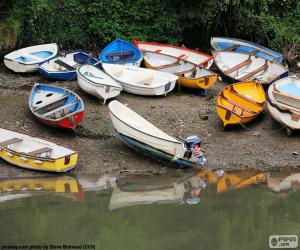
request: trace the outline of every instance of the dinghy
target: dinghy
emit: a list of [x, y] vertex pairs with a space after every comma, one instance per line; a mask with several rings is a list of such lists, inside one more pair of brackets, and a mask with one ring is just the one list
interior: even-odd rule
[[268, 108], [273, 118], [286, 127], [287, 134], [290, 136], [293, 130], [300, 130], [300, 79], [294, 76], [291, 76], [277, 81], [270, 86], [268, 90]]
[[282, 63], [283, 59], [283, 55], [277, 52], [263, 46], [247, 41], [240, 39], [231, 38], [219, 37], [212, 37], [210, 43], [214, 50], [219, 51], [232, 51], [244, 53], [258, 56], [265, 59], [277, 61], [278, 63]]
[[4, 160], [12, 164], [17, 166], [34, 170], [48, 171], [53, 172], [65, 172], [75, 167], [77, 163], [78, 154], [74, 151], [69, 149], [47, 141], [9, 130], [0, 128], [0, 157]]
[[265, 93], [262, 85], [256, 82], [240, 82], [228, 86], [222, 90], [219, 94], [217, 98], [217, 113], [223, 122], [224, 127], [230, 124], [244, 124], [251, 121], [259, 115], [263, 110], [265, 105], [266, 99]]
[[201, 140], [196, 136], [191, 136], [184, 139], [176, 139], [168, 135], [159, 129], [142, 117], [124, 105], [117, 101], [112, 101], [109, 105], [109, 110], [113, 125], [116, 131], [115, 135], [126, 144], [131, 147], [149, 157], [162, 162], [175, 164], [185, 168], [204, 164], [205, 160], [201, 146]]
[[45, 124], [53, 127], [70, 128], [74, 129], [79, 124], [80, 124], [83, 118], [84, 109], [84, 105], [80, 97], [74, 93], [72, 91], [54, 86], [44, 85], [40, 84], [36, 84], [31, 91], [31, 95], [29, 99], [29, 106], [32, 113], [36, 116], [38, 120]]
[[45, 62], [39, 66], [39, 71], [42, 76], [46, 78], [58, 80], [76, 80], [77, 76], [76, 71], [79, 66], [87, 63], [92, 64], [97, 64], [98, 60], [92, 57], [88, 54], [81, 50], [73, 51], [62, 53], [56, 57], [49, 60]]
[[288, 71], [285, 67], [278, 63], [274, 61], [270, 61], [256, 56], [242, 53], [235, 52], [219, 51], [213, 51], [214, 56], [216, 65], [223, 74], [228, 78], [234, 81], [257, 81], [262, 84], [270, 84], [275, 81], [288, 75]]
[[115, 97], [119, 95], [122, 90], [122, 86], [112, 78], [106, 74], [101, 70], [95, 66], [89, 64], [85, 64], [85, 65], [80, 66], [77, 71], [78, 79], [78, 83], [81, 89], [86, 92], [100, 99], [103, 99], [103, 104], [105, 104], [107, 99]]
[[101, 64], [105, 72], [121, 84], [123, 88], [123, 90], [129, 93], [148, 96], [165, 95], [174, 89], [178, 77], [172, 74], [157, 71], [148, 69], [131, 66], [124, 65], [108, 64]]
[[143, 52], [154, 52], [175, 57], [178, 59], [183, 59], [186, 61], [196, 65], [204, 67], [208, 69], [210, 68], [213, 62], [213, 57], [204, 53], [186, 48], [184, 47], [180, 47], [166, 44], [162, 44], [149, 42], [142, 42], [134, 40], [134, 45], [138, 48]]
[[6, 67], [14, 71], [15, 72], [25, 73], [30, 72], [34, 72], [38, 70], [38, 66], [45, 61], [50, 59], [56, 56], [58, 52], [58, 48], [57, 44], [53, 43], [52, 44], [48, 44], [32, 46], [20, 49], [12, 52], [4, 56], [4, 63]]
[[165, 55], [159, 53], [153, 52], [143, 52], [144, 63], [147, 68], [164, 72], [171, 73], [178, 76], [179, 78], [176, 82], [181, 86], [191, 88], [203, 89], [207, 89], [211, 88], [218, 79], [218, 75], [204, 68], [191, 63], [184, 60], [176, 57]]
[[102, 62], [106, 63], [121, 64], [126, 64], [136, 66], [140, 66], [140, 64], [142, 60], [142, 55], [140, 51], [131, 43], [123, 40], [121, 39], [116, 39], [106, 46], [102, 51], [99, 56], [99, 58]]

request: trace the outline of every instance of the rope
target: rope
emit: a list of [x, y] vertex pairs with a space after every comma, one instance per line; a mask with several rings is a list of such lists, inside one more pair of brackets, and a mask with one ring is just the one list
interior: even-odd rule
[[268, 132], [260, 133], [262, 132], [255, 131], [252, 129], [251, 129], [243, 124], [239, 122], [239, 126], [240, 124], [243, 128], [253, 132], [256, 133], [264, 135], [271, 134], [279, 131], [286, 128], [288, 127], [286, 125], [281, 127], [278, 129], [273, 130]]

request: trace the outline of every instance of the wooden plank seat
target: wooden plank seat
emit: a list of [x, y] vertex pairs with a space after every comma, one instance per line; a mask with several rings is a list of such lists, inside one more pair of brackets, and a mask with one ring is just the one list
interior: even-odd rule
[[243, 117], [242, 118], [241, 114], [239, 114], [233, 110], [228, 108], [229, 107], [226, 107], [222, 105], [219, 105], [218, 103], [217, 107], [221, 108], [227, 111], [225, 118], [227, 120], [229, 120], [231, 114], [235, 114], [237, 116], [242, 119]]
[[59, 59], [57, 59], [56, 61], [55, 59], [55, 63], [63, 67], [67, 70], [71, 71], [76, 70], [76, 68]]
[[267, 61], [266, 59], [265, 64], [251, 72], [240, 78], [238, 78], [238, 80], [243, 81], [244, 81], [255, 75], [260, 72], [267, 69], [268, 67]]
[[60, 102], [66, 99], [67, 97], [68, 99], [68, 95], [67, 93], [61, 96], [56, 97], [58, 98], [52, 99], [51, 98], [51, 102], [45, 102], [44, 105], [43, 105], [36, 107], [33, 106], [34, 111], [38, 111], [42, 109], [46, 108], [53, 105], [54, 104], [58, 102]]
[[241, 46], [237, 44], [233, 45], [232, 45], [228, 47], [223, 49], [222, 51], [231, 51]]
[[111, 60], [108, 61], [111, 62], [122, 62], [135, 61], [139, 59], [137, 58], [127, 58], [123, 59]]
[[10, 145], [15, 144], [19, 142], [23, 141], [23, 139], [17, 138], [13, 138], [5, 141], [0, 142], [0, 145], [4, 147], [6, 147]]
[[229, 69], [223, 72], [226, 74], [230, 74], [235, 71], [236, 71], [241, 68], [247, 65], [251, 64], [252, 60], [251, 61], [251, 56], [249, 56], [248, 59], [240, 63]]
[[175, 66], [176, 66], [180, 65], [180, 61], [179, 58], [176, 62], [168, 64], [166, 64], [159, 66], [155, 67], [151, 67], [154, 69], [157, 70], [168, 68]]
[[181, 76], [187, 73], [191, 72], [191, 73], [195, 72], [196, 68], [195, 66], [191, 69], [182, 71], [173, 73], [174, 74], [178, 76]]
[[32, 156], [36, 156], [40, 155], [44, 153], [50, 153], [53, 149], [48, 147], [44, 147], [27, 153], [25, 154]]
[[105, 56], [110, 57], [120, 56], [129, 55], [133, 55], [134, 53], [134, 51], [122, 51], [124, 52], [119, 52], [109, 53], [105, 54]]
[[63, 106], [57, 108], [44, 114], [41, 114], [45, 117], [46, 117], [56, 113], [65, 109], [72, 106], [77, 104], [78, 102], [79, 104], [79, 100], [77, 100], [73, 102]]
[[234, 93], [234, 94], [243, 99], [256, 105], [260, 107], [263, 107], [264, 106], [264, 102], [261, 103], [257, 102], [256, 101], [251, 99], [246, 96], [239, 93], [232, 87], [234, 86], [230, 86], [229, 91], [230, 92]]

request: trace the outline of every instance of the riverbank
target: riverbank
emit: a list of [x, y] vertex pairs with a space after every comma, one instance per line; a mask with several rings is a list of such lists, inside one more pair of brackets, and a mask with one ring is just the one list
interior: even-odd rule
[[[236, 170], [246, 168], [265, 170], [276, 170], [284, 168], [300, 168], [300, 133], [295, 133], [292, 137], [288, 137], [281, 125], [275, 122], [265, 109], [260, 117], [244, 127], [232, 127], [223, 132], [221, 122], [215, 111], [215, 98], [217, 94], [228, 83], [218, 82], [207, 97], [202, 97], [198, 92], [184, 89], [177, 89], [165, 97], [142, 97], [123, 93], [116, 99], [124, 103], [158, 127], [169, 134], [183, 137], [194, 134], [198, 135], [203, 141], [207, 159], [206, 167], [216, 169]], [[102, 173], [117, 174], [131, 173], [160, 174], [168, 167], [144, 156], [126, 146], [116, 138], [112, 136], [113, 128], [109, 115], [107, 106], [102, 106], [97, 99], [81, 91], [78, 87], [76, 82], [49, 82], [55, 85], [71, 89], [81, 96], [85, 104], [85, 120], [75, 131], [65, 131], [52, 129], [39, 123], [31, 113], [28, 107], [28, 100], [31, 89], [35, 82], [44, 83], [50, 83], [37, 74], [21, 75], [15, 74], [1, 65], [0, 70], [0, 101], [2, 120], [1, 127], [43, 138], [68, 147], [79, 152], [79, 162], [78, 167], [72, 170], [70, 174], [98, 174]], [[11, 166], [0, 159], [0, 171], [1, 177], [15, 177], [45, 175], [45, 173], [32, 171]]]

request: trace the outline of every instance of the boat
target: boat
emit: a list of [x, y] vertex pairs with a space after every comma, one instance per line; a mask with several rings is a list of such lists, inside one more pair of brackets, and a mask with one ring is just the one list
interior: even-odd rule
[[183, 168], [203, 165], [205, 162], [204, 152], [201, 148], [201, 140], [196, 136], [190, 136], [184, 139], [172, 137], [162, 131], [145, 119], [126, 106], [119, 102], [114, 100], [109, 105], [110, 116], [115, 130], [115, 135], [122, 141], [129, 146], [149, 157], [159, 161], [173, 165], [181, 166]]
[[251, 81], [249, 82], [243, 82], [235, 83], [224, 88], [218, 95], [216, 103], [216, 107], [217, 113], [223, 122], [224, 127], [230, 124], [244, 124], [251, 121], [259, 115], [263, 110], [265, 105], [266, 99], [265, 93], [262, 85], [256, 82]]
[[249, 81], [258, 81], [259, 83], [268, 85], [281, 78], [288, 76], [288, 70], [283, 66], [277, 62], [268, 60], [254, 55], [250, 55], [242, 53], [235, 52], [221, 51], [213, 51], [214, 59], [215, 64], [225, 77], [230, 81], [238, 82]]
[[300, 173], [298, 172], [292, 172], [286, 171], [288, 172], [273, 172], [269, 175], [268, 180], [268, 188], [272, 191], [277, 193], [282, 192], [289, 192], [289, 190], [296, 190], [300, 189]]
[[142, 59], [142, 53], [131, 43], [121, 39], [116, 39], [107, 45], [102, 51], [99, 56], [100, 60], [105, 63], [122, 64], [137, 66], [140, 66]]
[[81, 89], [86, 92], [102, 100], [104, 105], [105, 105], [107, 99], [109, 99], [118, 96], [122, 90], [121, 84], [105, 73], [97, 67], [93, 65], [88, 64], [84, 64], [78, 68], [77, 72], [78, 78], [78, 83]]
[[200, 89], [209, 89], [215, 84], [218, 79], [218, 75], [211, 71], [203, 67], [201, 67], [186, 61], [183, 59], [179, 59], [175, 57], [154, 52], [147, 52], [147, 51], [143, 53], [144, 63], [145, 67], [147, 68], [164, 72], [171, 73], [178, 76], [179, 78], [177, 81], [178, 85], [184, 87]]
[[274, 83], [269, 87], [268, 92], [268, 108], [270, 113], [274, 119], [285, 126], [288, 136], [292, 135], [293, 130], [300, 130], [300, 79], [294, 76], [290, 76], [292, 77], [287, 77], [279, 80]]
[[277, 52], [258, 44], [244, 40], [240, 39], [221, 37], [212, 37], [210, 42], [213, 49], [217, 51], [232, 51], [255, 55], [262, 58], [267, 59], [272, 61], [273, 60], [281, 64], [283, 60], [283, 56], [282, 54]]
[[204, 53], [186, 48], [172, 45], [155, 43], [151, 42], [143, 42], [135, 40], [134, 39], [134, 43], [137, 48], [138, 48], [143, 52], [154, 52], [175, 57], [178, 59], [183, 59], [188, 62], [189, 62], [198, 66], [204, 67], [208, 69], [210, 68], [213, 62], [213, 57]]
[[122, 65], [102, 63], [102, 67], [105, 72], [122, 85], [124, 91], [134, 94], [138, 95], [151, 96], [155, 96], [166, 95], [175, 88], [176, 81], [178, 77], [172, 74], [167, 73], [158, 71], [126, 65]]
[[81, 99], [78, 95], [71, 91], [63, 88], [41, 84], [36, 84], [32, 89], [31, 94], [29, 100], [29, 106], [31, 111], [36, 117], [39, 121], [47, 125], [54, 127], [58, 127], [71, 129], [75, 129], [78, 124], [80, 124], [83, 119], [84, 113], [84, 105]]
[[74, 50], [76, 51], [71, 51], [60, 54], [54, 58], [48, 60], [40, 65], [38, 70], [42, 76], [49, 79], [60, 80], [77, 80], [77, 74], [76, 72], [78, 67], [82, 65], [87, 63], [92, 64], [97, 64], [99, 59], [94, 58], [87, 53], [82, 50]]
[[20, 49], [12, 52], [4, 56], [4, 62], [5, 66], [15, 72], [19, 73], [23, 73], [36, 72], [38, 69], [39, 64], [56, 56], [58, 52], [58, 47], [56, 43], [50, 43], [52, 44], [47, 44], [32, 46]]
[[0, 157], [7, 162], [14, 165], [24, 168], [35, 170], [54, 172], [64, 172], [68, 171], [76, 166], [77, 162], [78, 154], [74, 151], [65, 147], [58, 145], [48, 141], [6, 129], [0, 128]]

